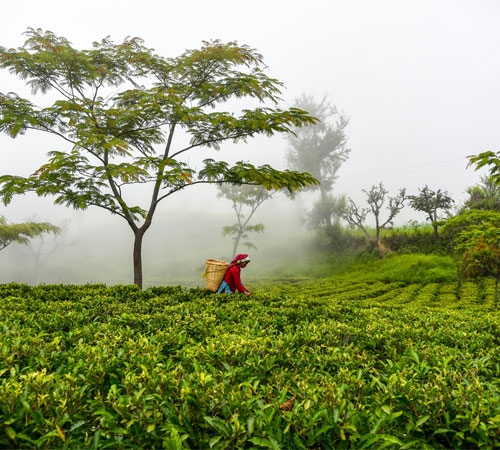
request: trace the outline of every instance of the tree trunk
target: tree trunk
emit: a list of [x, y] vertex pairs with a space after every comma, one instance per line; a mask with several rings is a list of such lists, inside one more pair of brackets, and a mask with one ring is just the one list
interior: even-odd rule
[[324, 204], [325, 204], [328, 192], [323, 188], [322, 190], [321, 185], [320, 186], [320, 192], [321, 204], [323, 205], [322, 209], [323, 213], [323, 218], [325, 222], [326, 228], [331, 230], [333, 227], [331, 211], [326, 212], [324, 208]]
[[142, 245], [144, 233], [140, 230], [134, 231], [133, 261], [134, 279], [134, 284], [136, 284], [142, 290], [143, 279], [142, 260]]
[[438, 229], [438, 224], [435, 222], [433, 222], [432, 227], [433, 225], [434, 236], [437, 240], [439, 238]]
[[240, 230], [234, 240], [233, 250], [233, 254], [231, 258], [232, 260], [235, 256], [243, 233]]

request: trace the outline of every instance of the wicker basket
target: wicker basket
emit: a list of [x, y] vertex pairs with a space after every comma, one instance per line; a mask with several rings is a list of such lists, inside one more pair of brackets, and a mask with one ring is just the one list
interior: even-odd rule
[[222, 281], [226, 271], [230, 264], [230, 263], [221, 260], [211, 259], [207, 259], [206, 262], [206, 268], [205, 272], [206, 280], [206, 289], [212, 292], [216, 292], [218, 289]]

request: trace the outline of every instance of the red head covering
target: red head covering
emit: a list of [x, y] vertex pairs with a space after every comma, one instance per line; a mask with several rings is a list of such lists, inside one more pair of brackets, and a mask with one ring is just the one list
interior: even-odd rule
[[237, 254], [231, 263], [231, 265], [240, 264], [243, 262], [250, 261], [248, 257], [248, 254]]

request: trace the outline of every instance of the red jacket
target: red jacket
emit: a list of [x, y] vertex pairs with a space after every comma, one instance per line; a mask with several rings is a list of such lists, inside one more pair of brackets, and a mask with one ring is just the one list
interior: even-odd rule
[[240, 275], [241, 269], [240, 265], [236, 264], [230, 266], [227, 270], [224, 276], [224, 281], [226, 281], [230, 288], [232, 292], [235, 292], [236, 290], [241, 293], [245, 290], [245, 288], [241, 281]]
[[241, 261], [249, 256], [246, 254], [238, 254], [233, 260], [230, 265], [225, 274], [223, 280], [227, 282], [232, 292], [238, 291], [240, 293], [245, 291], [245, 288], [241, 281], [240, 275], [241, 271]]

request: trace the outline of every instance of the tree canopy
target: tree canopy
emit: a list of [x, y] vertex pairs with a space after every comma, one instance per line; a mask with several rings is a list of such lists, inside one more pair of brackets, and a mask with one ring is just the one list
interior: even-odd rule
[[0, 250], [4, 249], [9, 245], [14, 242], [22, 244], [28, 244], [31, 239], [42, 235], [45, 233], [52, 233], [56, 234], [60, 232], [60, 228], [47, 222], [36, 222], [8, 223], [4, 216], [0, 216]]
[[[190, 185], [229, 183], [260, 185], [267, 189], [286, 189], [292, 192], [319, 183], [310, 173], [275, 169], [269, 165], [256, 166], [242, 161], [232, 164], [210, 157], [203, 160], [200, 167], [190, 163], [185, 154], [200, 148], [219, 150], [223, 142], [245, 142], [258, 135], [271, 136], [277, 133], [291, 133], [298, 128], [317, 123], [317, 119], [300, 108], [283, 109], [278, 106], [283, 83], [267, 75], [263, 57], [253, 48], [233, 42], [212, 41], [203, 43], [202, 48], [187, 50], [175, 59], [159, 56], [138, 38], [127, 38], [117, 45], [109, 37], [95, 43], [87, 50], [74, 49], [66, 38], [38, 29], [28, 29], [25, 45], [18, 49], [0, 48], [0, 67], [26, 81], [33, 95], [51, 93], [57, 98], [49, 106], [41, 106], [15, 93], [0, 93], [0, 131], [14, 138], [33, 130], [59, 136], [66, 147], [48, 152], [48, 160], [30, 176], [4, 175], [0, 177], [0, 197], [7, 205], [15, 195], [33, 192], [40, 196], [55, 196], [55, 203], [81, 209], [96, 206], [125, 219], [134, 234], [134, 282], [142, 287], [142, 243], [144, 235], [151, 225], [158, 203]], [[150, 186], [144, 205], [129, 198], [130, 188], [139, 184]], [[257, 103], [253, 108], [239, 108], [237, 101], [243, 99]], [[224, 104], [230, 105], [231, 112], [222, 108]]]
[[303, 95], [294, 102], [297, 107], [305, 109], [318, 118], [319, 122], [311, 126], [295, 130], [295, 133], [287, 136], [289, 145], [286, 159], [292, 169], [310, 172], [320, 183], [316, 185], [310, 185], [307, 189], [320, 191], [320, 197], [314, 204], [312, 209], [309, 213], [307, 221], [310, 227], [314, 229], [331, 229], [334, 223], [340, 219], [345, 211], [345, 197], [336, 198], [332, 194], [338, 171], [343, 163], [348, 159], [351, 150], [347, 146], [347, 138], [345, 132], [349, 119], [343, 114], [325, 97], [319, 102], [309, 95]]
[[439, 189], [435, 192], [426, 185], [422, 188], [419, 188], [419, 195], [410, 195], [407, 197], [412, 208], [418, 211], [421, 211], [427, 214], [427, 220], [429, 220], [432, 225], [434, 232], [434, 236], [438, 238], [438, 228], [440, 216], [439, 211], [449, 212], [455, 201], [449, 196], [447, 191], [443, 191]]
[[324, 194], [331, 191], [337, 178], [337, 173], [341, 166], [349, 157], [350, 150], [347, 146], [347, 139], [345, 130], [349, 122], [348, 118], [325, 98], [318, 102], [311, 96], [303, 95], [294, 102], [297, 107], [311, 112], [319, 121], [312, 126], [296, 130], [296, 133], [288, 135], [289, 148], [286, 159], [292, 168], [308, 172], [321, 182], [319, 184], [310, 186], [311, 189], [318, 189]]

